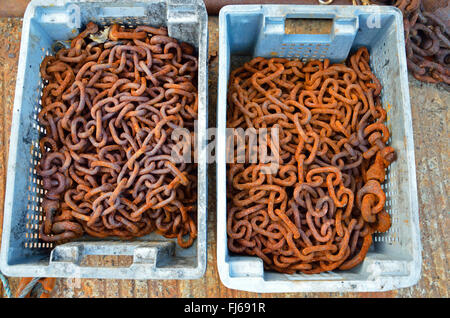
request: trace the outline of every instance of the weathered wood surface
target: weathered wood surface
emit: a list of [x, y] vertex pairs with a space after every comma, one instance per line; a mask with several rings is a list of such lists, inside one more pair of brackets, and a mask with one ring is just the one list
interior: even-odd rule
[[[253, 298], [262, 297], [449, 297], [448, 275], [449, 201], [448, 203], [449, 183], [449, 114], [450, 94], [445, 88], [421, 83], [409, 77], [416, 157], [417, 179], [418, 186], [423, 253], [422, 276], [418, 284], [412, 287], [383, 293], [306, 293], [260, 294], [231, 290], [222, 285], [218, 275], [216, 261], [216, 244], [215, 165], [209, 165], [208, 256], [207, 270], [203, 279], [182, 281], [170, 280], [160, 281], [85, 279], [80, 280], [68, 279], [58, 279], [52, 297], [213, 297], [249, 297]], [[11, 119], [20, 42], [22, 20], [18, 18], [0, 18], [0, 110], [1, 114], [0, 125], [0, 235], [3, 216], [3, 206]], [[218, 22], [217, 17], [210, 17], [209, 26], [209, 48], [210, 52], [209, 83], [209, 126], [215, 126], [216, 116], [217, 80]], [[103, 265], [118, 264], [121, 260], [109, 257], [100, 260]], [[18, 284], [18, 278], [10, 278], [13, 292]]]

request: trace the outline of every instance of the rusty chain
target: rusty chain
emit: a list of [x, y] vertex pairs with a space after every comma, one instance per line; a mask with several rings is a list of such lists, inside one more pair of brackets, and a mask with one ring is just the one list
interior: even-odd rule
[[438, 17], [434, 13], [424, 11], [422, 0], [372, 0], [372, 4], [389, 5], [393, 5], [402, 11], [404, 19], [405, 40], [408, 69], [417, 80], [429, 83], [441, 83], [450, 84], [450, 32], [445, 22]]

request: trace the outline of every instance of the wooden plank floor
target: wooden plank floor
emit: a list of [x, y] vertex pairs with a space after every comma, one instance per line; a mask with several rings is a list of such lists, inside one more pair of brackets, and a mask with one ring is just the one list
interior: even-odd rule
[[[449, 237], [449, 204], [448, 200], [449, 186], [449, 116], [450, 92], [443, 87], [421, 83], [409, 77], [416, 157], [416, 162], [423, 250], [422, 276], [418, 284], [412, 287], [383, 293], [306, 293], [260, 294], [231, 290], [222, 285], [218, 275], [216, 261], [216, 246], [215, 165], [209, 165], [208, 256], [207, 270], [203, 279], [182, 281], [170, 280], [161, 281], [85, 279], [80, 280], [68, 279], [58, 279], [52, 297], [219, 297], [223, 298], [232, 297], [352, 297], [448, 297], [449, 289], [448, 283]], [[19, 50], [22, 18], [0, 18], [0, 110], [1, 114], [0, 131], [0, 233], [3, 215], [3, 207], [9, 137]], [[209, 126], [215, 126], [216, 118], [217, 79], [218, 23], [217, 17], [210, 17], [209, 26], [209, 48], [210, 52], [209, 83]], [[120, 264], [121, 260], [117, 258], [101, 259], [101, 265]], [[13, 292], [18, 284], [18, 278], [10, 278]]]

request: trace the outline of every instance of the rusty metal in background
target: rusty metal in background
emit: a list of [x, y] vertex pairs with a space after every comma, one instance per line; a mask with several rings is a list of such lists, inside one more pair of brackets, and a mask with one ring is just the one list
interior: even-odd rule
[[[367, 5], [371, 4], [376, 5], [391, 5], [396, 7], [402, 11], [404, 18], [405, 39], [408, 69], [415, 78], [423, 82], [432, 83], [441, 83], [450, 84], [450, 38], [448, 17], [450, 12], [450, 5], [448, 1], [402, 0], [336, 0], [330, 4], [337, 5]], [[290, 0], [271, 1], [233, 0], [224, 1], [212, 0], [204, 0], [209, 14], [217, 14], [223, 6], [234, 4], [272, 4], [276, 2], [278, 4], [319, 4], [318, 0], [304, 0], [300, 1]]]

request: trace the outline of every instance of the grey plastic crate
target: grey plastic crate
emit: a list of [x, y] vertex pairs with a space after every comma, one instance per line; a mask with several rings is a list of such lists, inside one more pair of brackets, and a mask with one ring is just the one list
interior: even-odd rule
[[[292, 5], [225, 6], [220, 12], [219, 23], [219, 77], [217, 118], [218, 122], [217, 175], [217, 259], [220, 277], [225, 286], [234, 289], [257, 292], [340, 292], [385, 291], [414, 285], [420, 279], [421, 265], [421, 250], [413, 136], [402, 19], [402, 13], [393, 7], [377, 6], [314, 6]], [[306, 60], [328, 58], [333, 62], [340, 62], [362, 45], [368, 47], [371, 55], [371, 67], [383, 86], [382, 97], [383, 106], [387, 111], [387, 125], [391, 133], [390, 144], [397, 150], [398, 158], [388, 169], [384, 187], [387, 197], [386, 210], [392, 217], [392, 226], [387, 233], [375, 234], [372, 246], [363, 263], [348, 271], [335, 271], [312, 275], [300, 274], [288, 275], [263, 270], [263, 261], [256, 257], [234, 255], [228, 251], [226, 225], [226, 181], [225, 138], [228, 78], [232, 66], [237, 60], [259, 56], [299, 58]], [[285, 22], [286, 18], [317, 19], [332, 19], [332, 29], [330, 34], [285, 34]]]
[[[28, 6], [24, 17], [9, 150], [0, 269], [7, 276], [139, 279], [194, 279], [203, 276], [206, 269], [207, 238], [207, 164], [205, 147], [207, 120], [207, 13], [202, 0], [118, 0], [74, 0], [33, 0]], [[38, 240], [39, 224], [43, 217], [40, 205], [44, 192], [35, 168], [40, 156], [38, 140], [44, 129], [38, 123], [37, 116], [40, 110], [40, 100], [43, 84], [39, 71], [40, 64], [45, 55], [51, 54], [52, 44], [57, 40], [67, 40], [74, 37], [89, 20], [101, 25], [119, 23], [127, 26], [146, 25], [155, 26], [166, 25], [170, 36], [192, 44], [197, 49], [199, 57], [198, 84], [198, 125], [197, 130], [198, 154], [198, 195], [197, 199], [198, 215], [198, 237], [190, 248], [182, 249], [172, 240], [153, 234], [131, 241], [108, 239], [97, 239], [85, 237], [73, 242], [55, 246]], [[90, 255], [126, 255], [133, 260], [129, 266], [111, 267], [85, 266], [85, 258]]]

